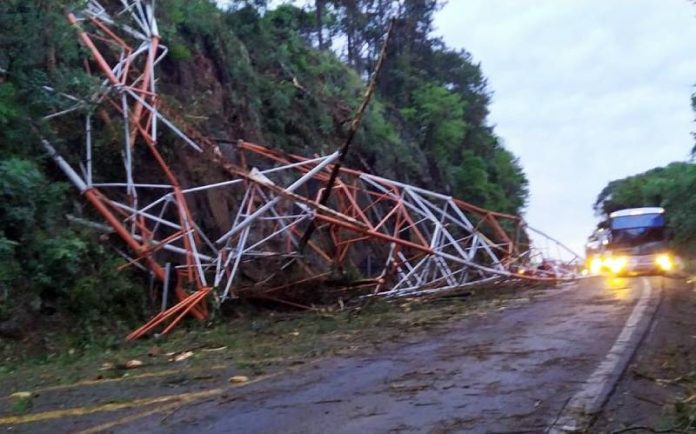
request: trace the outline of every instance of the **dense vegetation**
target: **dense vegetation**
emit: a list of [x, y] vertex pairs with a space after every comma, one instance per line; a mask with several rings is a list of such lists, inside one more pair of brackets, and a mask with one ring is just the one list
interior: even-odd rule
[[[168, 104], [185, 108], [201, 129], [214, 136], [254, 141], [305, 155], [334, 149], [344, 140], [346, 129], [377, 56], [390, 16], [396, 17], [393, 38], [374, 102], [369, 107], [349, 162], [354, 167], [430, 187], [498, 211], [521, 213], [527, 197], [527, 182], [516, 158], [506, 150], [487, 120], [490, 93], [480, 68], [466, 51], [453, 50], [431, 35], [433, 15], [442, 3], [437, 0], [324, 0], [304, 9], [288, 5], [269, 10], [264, 1], [232, 1], [224, 12], [212, 0], [161, 0], [157, 7], [163, 39], [171, 53], [162, 66], [160, 87]], [[114, 270], [119, 258], [96, 234], [68, 225], [64, 215], [89, 213], [38, 148], [32, 125], [42, 129], [41, 116], [61, 108], [61, 102], [41, 87], [46, 85], [75, 94], [85, 94], [95, 80], [84, 71], [83, 56], [72, 29], [65, 23], [64, 12], [82, 2], [75, 0], [7, 0], [0, 3], [0, 257], [0, 324], [7, 319], [16, 327], [26, 327], [12, 319], [57, 311], [90, 324], [116, 317], [129, 320], [145, 313], [144, 283]], [[66, 123], [55, 137], [66, 142], [76, 139], [81, 126]]]
[[101, 333], [100, 326], [128, 325], [143, 316], [146, 296], [143, 283], [129, 273], [118, 272], [116, 268], [122, 261], [109, 246], [99, 242], [96, 234], [66, 224], [66, 213], [80, 213], [79, 198], [70, 190], [39, 150], [32, 126], [55, 106], [52, 97], [41, 90], [41, 85], [52, 85], [65, 90], [75, 89], [86, 76], [79, 67], [79, 50], [63, 17], [65, 2], [36, 2], [10, 1], [0, 3], [0, 337], [19, 337], [45, 322], [46, 328], [81, 330], [84, 337], [90, 338], [94, 334]]
[[[371, 107], [357, 142], [353, 166], [424, 185], [499, 211], [520, 213], [527, 197], [527, 182], [515, 157], [503, 147], [486, 119], [490, 95], [480, 68], [467, 52], [451, 50], [442, 41], [431, 36], [433, 14], [438, 10], [440, 2], [432, 0], [388, 1], [318, 1], [317, 6], [321, 13], [285, 5], [269, 12], [262, 6], [243, 6], [244, 1], [224, 13], [207, 1], [170, 0], [163, 14], [165, 40], [172, 41], [173, 56], [165, 67], [173, 79], [168, 81], [168, 93], [184, 101], [206, 101], [192, 108], [194, 114], [209, 117], [207, 131], [223, 128], [234, 138], [245, 138], [284, 149], [307, 153], [336, 148], [342, 142], [344, 131], [361, 96], [363, 81], [372, 71], [390, 16], [398, 17], [384, 68], [379, 81], [378, 98]], [[330, 50], [333, 39], [346, 40], [346, 46]], [[212, 101], [205, 94], [212, 89], [220, 96]], [[200, 67], [209, 67], [209, 75], [201, 77]], [[192, 71], [196, 71], [195, 85]]]

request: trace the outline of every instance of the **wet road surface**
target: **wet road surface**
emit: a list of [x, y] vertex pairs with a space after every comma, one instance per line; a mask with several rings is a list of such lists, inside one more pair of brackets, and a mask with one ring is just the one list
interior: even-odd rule
[[[619, 337], [639, 300], [655, 302], [666, 279], [652, 278], [606, 280], [597, 278], [588, 280], [550, 292], [538, 301], [457, 323], [445, 332], [434, 336], [415, 338], [375, 354], [327, 360], [285, 376], [258, 383], [230, 393], [222, 398], [182, 407], [163, 421], [161, 416], [145, 418], [117, 428], [125, 432], [144, 431], [158, 432], [335, 433], [374, 432], [546, 432], [561, 416], [566, 417], [565, 406], [586, 388], [586, 382], [603, 362]], [[645, 323], [651, 318], [638, 319]]]

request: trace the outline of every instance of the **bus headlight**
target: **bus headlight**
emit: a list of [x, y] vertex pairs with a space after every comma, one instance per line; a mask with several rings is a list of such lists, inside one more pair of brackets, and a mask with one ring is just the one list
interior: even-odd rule
[[591, 259], [590, 264], [589, 270], [591, 274], [595, 275], [600, 273], [603, 265], [603, 260], [599, 257], [595, 257]]
[[661, 254], [656, 257], [655, 261], [657, 265], [661, 270], [666, 271], [671, 271], [674, 267], [674, 262], [670, 255], [666, 254]]
[[606, 261], [606, 266], [610, 269], [612, 273], [617, 274], [624, 270], [628, 263], [627, 257], [620, 256], [618, 257], [608, 258]]

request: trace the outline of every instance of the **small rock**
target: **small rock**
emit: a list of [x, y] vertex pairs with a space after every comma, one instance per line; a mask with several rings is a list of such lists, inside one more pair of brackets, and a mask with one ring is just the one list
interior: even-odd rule
[[185, 351], [187, 352], [178, 353], [169, 361], [178, 362], [188, 359], [195, 354], [191, 351]]
[[143, 365], [143, 362], [139, 360], [135, 359], [133, 359], [126, 362], [125, 367], [127, 369], [132, 369], [137, 368]]
[[21, 391], [20, 392], [16, 392], [10, 395], [10, 398], [19, 399], [27, 399], [31, 397], [32, 396], [31, 392]]
[[228, 346], [219, 346], [221, 347], [211, 348], [206, 348], [202, 349], [202, 351], [207, 352], [214, 352], [223, 351], [228, 348], [226, 347]]
[[229, 382], [235, 384], [240, 384], [245, 383], [249, 381], [249, 378], [246, 376], [240, 375], [236, 375], [229, 378]]

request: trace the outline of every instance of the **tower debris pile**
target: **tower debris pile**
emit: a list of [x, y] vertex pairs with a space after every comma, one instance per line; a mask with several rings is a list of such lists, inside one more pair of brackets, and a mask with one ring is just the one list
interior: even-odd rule
[[[204, 319], [209, 296], [219, 303], [236, 297], [258, 297], [299, 306], [298, 301], [282, 296], [289, 287], [324, 282], [333, 276], [354, 276], [344, 284], [349, 288], [361, 288], [361, 294], [400, 296], [435, 292], [503, 278], [554, 280], [571, 278], [570, 268], [559, 263], [555, 269], [529, 274], [518, 273], [540, 258], [541, 252], [520, 242], [520, 235], [529, 230], [522, 218], [486, 210], [449, 196], [344, 167], [339, 170], [328, 201], [320, 200], [340, 152], [308, 159], [248, 142], [224, 143], [213, 141], [187, 124], [158, 97], [155, 70], [168, 51], [160, 41], [152, 1], [122, 0], [118, 10], [107, 9], [92, 0], [83, 11], [67, 16], [91, 56], [88, 67], [102, 83], [87, 102], [66, 94], [76, 105], [45, 117], [84, 116], [84, 149], [80, 158], [67, 162], [47, 139], [42, 143], [63, 172], [130, 250], [129, 264], [143, 267], [166, 287], [171, 286], [178, 301], [128, 336], [131, 340], [162, 326], [165, 334], [188, 314]], [[187, 186], [177, 175], [177, 159], [200, 159], [227, 177], [219, 182]], [[228, 226], [210, 228], [196, 212], [196, 204], [213, 193], [229, 197]], [[106, 120], [122, 129], [119, 166], [93, 138], [93, 124]], [[306, 244], [300, 240], [311, 224], [315, 231]], [[568, 250], [554, 239], [551, 244]]]

